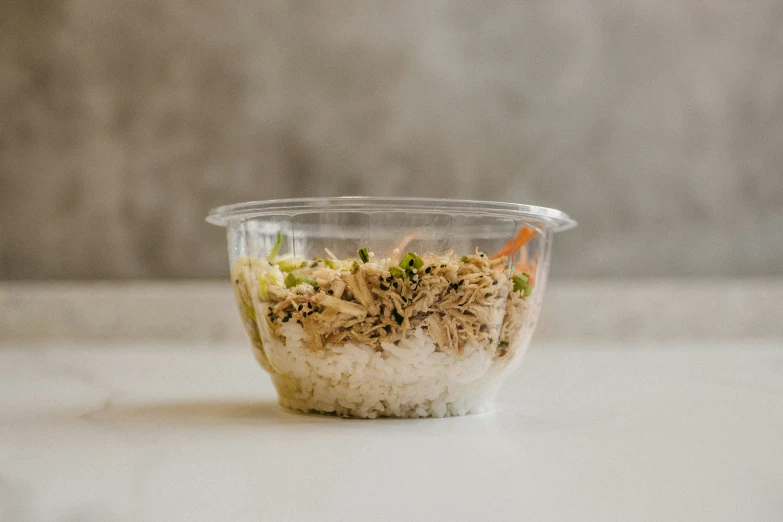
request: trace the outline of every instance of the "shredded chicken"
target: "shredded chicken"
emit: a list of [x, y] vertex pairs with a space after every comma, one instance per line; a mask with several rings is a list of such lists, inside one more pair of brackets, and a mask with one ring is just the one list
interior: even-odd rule
[[440, 351], [461, 353], [469, 342], [485, 346], [499, 357], [504, 356], [518, 339], [526, 319], [527, 297], [515, 290], [507, 270], [507, 258], [490, 259], [482, 253], [458, 258], [450, 251], [441, 256], [428, 254], [418, 258], [422, 267], [401, 267], [388, 259], [363, 263], [332, 259], [309, 262], [285, 275], [267, 260], [241, 258], [234, 268], [235, 291], [249, 332], [263, 354], [258, 328], [256, 313], [264, 314], [271, 331], [276, 332], [282, 323], [293, 321], [300, 323], [309, 337], [312, 349], [321, 350], [330, 343], [341, 343], [351, 340], [382, 349], [381, 343], [399, 341], [409, 329], [425, 328]]

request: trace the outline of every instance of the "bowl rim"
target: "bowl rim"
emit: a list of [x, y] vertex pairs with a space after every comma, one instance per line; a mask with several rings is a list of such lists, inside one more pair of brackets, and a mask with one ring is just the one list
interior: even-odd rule
[[234, 221], [267, 215], [294, 215], [312, 213], [350, 211], [375, 212], [390, 212], [394, 211], [407, 212], [436, 213], [445, 212], [485, 216], [514, 218], [537, 222], [549, 228], [555, 233], [573, 228], [578, 224], [564, 212], [553, 208], [506, 202], [436, 198], [349, 196], [330, 197], [278, 199], [237, 203], [219, 206], [210, 210], [206, 220], [213, 225], [226, 226]]

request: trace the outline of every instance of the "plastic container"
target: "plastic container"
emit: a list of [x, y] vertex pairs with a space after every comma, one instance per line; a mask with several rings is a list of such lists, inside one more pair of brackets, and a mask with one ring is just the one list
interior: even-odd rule
[[259, 364], [271, 374], [281, 405], [291, 409], [353, 417], [437, 417], [482, 412], [491, 408], [500, 385], [524, 357], [534, 330], [544, 294], [551, 255], [553, 233], [575, 226], [575, 222], [559, 210], [508, 203], [431, 199], [344, 197], [263, 201], [224, 206], [210, 211], [208, 222], [226, 227], [232, 280], [242, 318]]

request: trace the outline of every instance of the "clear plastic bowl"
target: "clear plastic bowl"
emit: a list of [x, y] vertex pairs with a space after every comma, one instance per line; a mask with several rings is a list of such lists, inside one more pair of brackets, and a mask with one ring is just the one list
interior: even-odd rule
[[226, 227], [232, 279], [239, 308], [258, 363], [271, 374], [282, 407], [308, 412], [328, 413], [351, 417], [437, 417], [482, 412], [490, 410], [501, 383], [519, 363], [527, 350], [540, 310], [550, 262], [553, 233], [576, 226], [574, 221], [558, 210], [518, 204], [436, 199], [342, 197], [263, 201], [224, 206], [210, 211], [208, 222]]

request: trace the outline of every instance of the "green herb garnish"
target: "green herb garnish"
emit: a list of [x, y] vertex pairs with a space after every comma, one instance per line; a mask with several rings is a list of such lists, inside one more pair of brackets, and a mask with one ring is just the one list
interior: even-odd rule
[[415, 268], [417, 270], [421, 269], [424, 265], [424, 261], [420, 257], [414, 253], [408, 252], [399, 264], [401, 268], [407, 271], [410, 271]]
[[462, 256], [461, 258], [461, 262], [465, 263], [469, 263], [470, 261], [470, 257], [468, 256]]
[[333, 269], [337, 269], [341, 267], [341, 263], [337, 261], [330, 258], [324, 260], [325, 265], [330, 268]]
[[370, 258], [368, 248], [364, 247], [359, 249], [357, 253], [359, 257], [363, 263], [368, 263]]
[[405, 271], [400, 268], [396, 266], [391, 266], [390, 265], [389, 270], [390, 275], [396, 278], [404, 278], [405, 272]]
[[509, 342], [504, 340], [499, 342], [498, 346], [502, 348], [506, 348], [509, 346]]
[[516, 275], [512, 277], [513, 285], [513, 290], [517, 292], [523, 292], [524, 297], [528, 297], [532, 292], [532, 286], [528, 282], [530, 277], [529, 274], [524, 273]]
[[296, 276], [292, 271], [286, 277], [284, 282], [287, 289], [289, 289], [299, 285], [300, 284], [305, 283], [315, 288], [318, 288], [318, 284], [310, 278], [304, 277], [300, 277]]

